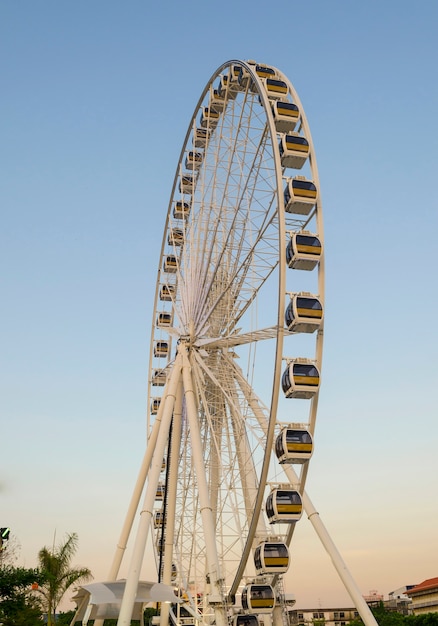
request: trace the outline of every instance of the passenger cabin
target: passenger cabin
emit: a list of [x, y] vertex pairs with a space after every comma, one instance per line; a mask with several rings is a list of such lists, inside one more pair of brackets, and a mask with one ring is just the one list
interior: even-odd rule
[[312, 333], [320, 327], [323, 316], [323, 308], [321, 302], [317, 297], [305, 292], [301, 292], [293, 295], [285, 312], [285, 324], [289, 331], [299, 333]]
[[176, 291], [175, 285], [162, 284], [160, 288], [160, 300], [163, 301], [170, 301], [174, 298]]
[[217, 89], [210, 87], [210, 94], [209, 107], [219, 112], [223, 112], [226, 105], [225, 95]]
[[293, 132], [292, 133], [283, 135], [281, 138], [279, 145], [279, 149], [282, 167], [300, 169], [301, 169], [308, 158], [310, 147], [306, 138], [297, 133]]
[[185, 163], [185, 168], [190, 171], [199, 169], [202, 164], [203, 160], [203, 153], [198, 151], [189, 151], [186, 156]]
[[163, 268], [164, 272], [171, 273], [176, 273], [178, 264], [177, 261], [177, 257], [174, 255], [166, 255], [163, 261]]
[[255, 549], [254, 556], [254, 561], [257, 575], [274, 574], [278, 574], [287, 572], [289, 565], [289, 553], [287, 545], [282, 542], [267, 541], [262, 543]]
[[173, 207], [173, 217], [176, 219], [183, 219], [187, 217], [189, 215], [191, 207], [190, 203], [181, 201], [175, 201]]
[[159, 312], [157, 316], [156, 322], [156, 326], [159, 327], [168, 327], [172, 326], [173, 321], [173, 317], [172, 313], [166, 312]]
[[238, 82], [241, 89], [243, 90], [247, 88], [248, 87], [251, 89], [253, 81], [247, 69], [243, 67], [240, 67]]
[[196, 183], [196, 176], [189, 174], [183, 174], [180, 179], [179, 184], [179, 192], [185, 194], [192, 194]]
[[310, 399], [315, 395], [319, 388], [320, 382], [320, 377], [319, 372], [315, 364], [305, 359], [295, 359], [288, 364], [282, 376], [282, 388], [285, 395], [288, 398]]
[[165, 488], [163, 484], [161, 483], [159, 483], [157, 487], [155, 499], [157, 501], [163, 501], [164, 499], [165, 492]]
[[281, 99], [286, 99], [288, 95], [288, 86], [284, 81], [272, 78], [266, 78], [263, 82], [267, 94], [270, 99], [280, 100]]
[[158, 412], [159, 407], [161, 402], [161, 398], [152, 398], [151, 403], [151, 408], [150, 406], [151, 413], [152, 415], [156, 415]]
[[238, 84], [231, 82], [229, 75], [225, 75], [221, 77], [218, 89], [219, 95], [224, 98], [231, 99], [235, 99], [239, 90]]
[[216, 110], [209, 107], [203, 107], [200, 120], [200, 126], [203, 128], [208, 128], [212, 129], [216, 127], [219, 121], [220, 116], [220, 112]]
[[165, 386], [167, 380], [167, 376], [165, 370], [158, 369], [153, 371], [152, 378], [151, 382], [153, 386]]
[[165, 357], [168, 355], [169, 351], [169, 342], [160, 340], [155, 342], [154, 347], [154, 356], [157, 357]]
[[207, 144], [210, 132], [207, 128], [195, 128], [193, 132], [193, 136], [192, 140], [194, 148], [204, 148]]
[[303, 507], [301, 497], [298, 491], [290, 488], [274, 488], [268, 496], [266, 503], [266, 513], [271, 524], [276, 523], [294, 523], [301, 518]]
[[272, 110], [276, 131], [282, 133], [289, 133], [294, 130], [300, 117], [299, 109], [294, 103], [281, 101], [282, 100], [277, 100], [272, 103]]
[[160, 528], [163, 526], [164, 522], [164, 513], [161, 511], [156, 511], [154, 514], [154, 528]]
[[283, 427], [276, 439], [275, 446], [276, 456], [281, 464], [301, 464], [306, 462], [311, 458], [313, 451], [313, 441], [312, 436], [308, 430], [290, 427]]
[[288, 178], [284, 193], [284, 202], [286, 212], [295, 214], [308, 215], [316, 204], [317, 198], [317, 190], [316, 186], [313, 182], [302, 177], [296, 177], [294, 178]]
[[253, 614], [236, 615], [233, 619], [232, 626], [259, 626], [259, 621], [257, 616]]
[[184, 234], [183, 230], [177, 228], [173, 228], [169, 231], [168, 236], [168, 244], [170, 245], [177, 246], [181, 246], [184, 242]]
[[252, 584], [246, 585], [242, 591], [241, 599], [243, 611], [246, 611], [259, 614], [272, 612], [275, 606], [275, 596], [273, 588], [267, 584], [256, 584]]
[[261, 78], [266, 79], [268, 78], [273, 79], [277, 78], [276, 72], [275, 71], [272, 67], [259, 65], [255, 65], [255, 71], [257, 75]]
[[318, 236], [304, 230], [292, 234], [286, 250], [286, 260], [289, 268], [310, 271], [319, 263], [322, 252], [322, 246]]

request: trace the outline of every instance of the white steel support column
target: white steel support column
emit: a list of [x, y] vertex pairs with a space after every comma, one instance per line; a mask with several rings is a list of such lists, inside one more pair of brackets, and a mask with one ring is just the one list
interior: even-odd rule
[[[329, 555], [336, 570], [360, 615], [365, 625], [366, 626], [378, 626], [376, 621], [369, 607], [365, 601], [357, 585], [323, 523], [318, 513], [306, 492], [301, 494], [304, 509], [307, 515], [324, 547]], [[283, 465], [284, 469], [291, 483], [298, 483], [299, 479], [293, 468], [289, 465]]]
[[142, 510], [140, 512], [140, 520], [123, 596], [117, 626], [130, 626], [146, 544], [153, 513], [153, 508], [166, 445], [168, 440], [169, 430], [175, 402], [175, 397], [181, 374], [181, 358], [177, 356], [170, 376], [169, 387], [164, 398], [164, 407], [160, 429], [157, 438], [156, 446], [153, 452], [152, 462]]
[[[167, 458], [170, 463], [168, 471], [168, 486], [166, 498], [166, 509], [163, 524], [165, 524], [165, 543], [163, 573], [162, 582], [171, 586], [172, 580], [173, 549], [175, 530], [176, 500], [177, 493], [178, 465], [181, 442], [182, 406], [183, 392], [182, 379], [180, 378], [177, 390], [173, 416], [171, 444], [169, 453]], [[167, 626], [169, 622], [169, 611], [170, 605], [167, 603], [161, 603], [160, 626]]]
[[182, 372], [188, 419], [193, 455], [193, 459], [198, 487], [201, 515], [207, 553], [208, 575], [212, 591], [211, 595], [215, 603], [214, 609], [217, 626], [227, 626], [227, 619], [225, 607], [220, 603], [222, 598], [221, 577], [216, 541], [215, 528], [212, 509], [209, 497], [209, 491], [205, 471], [202, 443], [198, 423], [198, 412], [190, 362], [188, 356], [187, 349], [182, 342], [179, 346], [179, 352], [183, 359]]

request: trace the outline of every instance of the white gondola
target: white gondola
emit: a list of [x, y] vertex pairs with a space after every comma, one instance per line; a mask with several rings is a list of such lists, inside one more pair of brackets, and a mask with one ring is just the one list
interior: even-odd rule
[[257, 546], [254, 553], [254, 561], [257, 575], [263, 575], [273, 573], [277, 574], [287, 572], [289, 565], [289, 551], [287, 546], [285, 543], [276, 541], [266, 541]]
[[307, 429], [288, 426], [283, 428], [276, 439], [275, 448], [276, 456], [281, 464], [301, 464], [306, 462], [311, 458], [313, 451], [313, 439], [311, 434]]
[[210, 92], [209, 107], [219, 112], [223, 112], [226, 104], [225, 95], [218, 89], [211, 87]]
[[309, 214], [315, 205], [317, 200], [317, 190], [316, 186], [312, 181], [300, 176], [293, 178], [288, 178], [284, 193], [285, 212], [303, 215], [309, 215]]
[[318, 236], [307, 231], [299, 231], [292, 234], [286, 250], [286, 260], [289, 268], [304, 270], [313, 270], [318, 264], [320, 260], [322, 252], [322, 245]]
[[174, 298], [176, 291], [176, 289], [174, 285], [167, 284], [163, 284], [160, 288], [160, 300], [163, 301], [170, 301]]
[[200, 121], [200, 127], [205, 128], [214, 129], [217, 125], [219, 121], [220, 117], [220, 112], [216, 110], [209, 107], [203, 107], [201, 114]]
[[150, 406], [151, 413], [152, 415], [156, 415], [158, 412], [159, 407], [161, 402], [161, 398], [152, 398], [151, 403], [151, 408]]
[[232, 626], [259, 626], [259, 621], [257, 616], [253, 614], [247, 614], [235, 615], [232, 622]]
[[248, 86], [251, 89], [253, 85], [253, 81], [247, 69], [243, 67], [240, 67], [238, 82], [241, 89], [245, 90]]
[[309, 156], [310, 147], [307, 139], [298, 133], [293, 132], [282, 136], [279, 145], [279, 149], [282, 167], [301, 169]]
[[287, 367], [283, 373], [281, 382], [283, 391], [287, 398], [310, 399], [317, 393], [320, 385], [320, 374], [315, 364], [307, 359], [303, 359], [297, 358], [288, 363]]
[[193, 132], [193, 146], [196, 148], [204, 148], [207, 144], [209, 137], [210, 131], [206, 128], [195, 128]]
[[173, 207], [173, 217], [176, 219], [185, 219], [190, 213], [191, 207], [190, 203], [181, 201], [175, 201]]
[[185, 161], [185, 168], [190, 171], [199, 169], [202, 164], [203, 160], [203, 153], [198, 151], [192, 151], [192, 150], [187, 153]]
[[267, 78], [263, 80], [263, 81], [266, 92], [268, 96], [271, 100], [277, 100], [286, 99], [288, 95], [288, 86], [284, 81], [273, 78]]
[[156, 511], [154, 514], [154, 528], [160, 528], [163, 526], [164, 522], [164, 515], [163, 511], [159, 510], [161, 511]]
[[179, 246], [183, 245], [184, 241], [184, 233], [182, 229], [175, 228], [171, 228], [168, 234], [168, 244], [171, 245], [175, 246]]
[[231, 80], [230, 79], [229, 75], [225, 75], [221, 77], [218, 89], [218, 91], [221, 97], [229, 99], [235, 99], [239, 90], [238, 85]]
[[276, 79], [277, 75], [275, 71], [272, 67], [259, 65], [255, 65], [254, 69], [256, 73], [260, 78], [265, 79], [269, 78], [272, 79]]
[[165, 357], [168, 355], [169, 351], [169, 342], [160, 340], [155, 342], [154, 347], [154, 356], [157, 357]]
[[168, 327], [172, 326], [173, 321], [173, 317], [172, 313], [166, 312], [159, 312], [157, 316], [156, 322], [156, 326], [159, 327]]
[[167, 380], [167, 376], [165, 370], [158, 369], [153, 371], [152, 378], [151, 382], [153, 386], [165, 386]]
[[192, 194], [194, 190], [194, 187], [196, 183], [196, 176], [191, 174], [183, 174], [180, 179], [179, 184], [179, 189], [180, 193], [187, 194]]
[[287, 487], [282, 488], [276, 488], [272, 490], [267, 499], [266, 504], [266, 513], [271, 524], [276, 523], [294, 523], [301, 518], [303, 509], [301, 497], [298, 491]]
[[281, 101], [282, 100], [277, 100], [272, 103], [272, 109], [275, 125], [277, 132], [286, 133], [291, 132], [295, 129], [300, 117], [300, 113], [298, 107], [294, 103]]
[[177, 259], [175, 255], [167, 255], [164, 257], [163, 264], [163, 268], [164, 272], [171, 273], [176, 273], [178, 264]]
[[302, 292], [293, 295], [285, 312], [285, 324], [289, 331], [299, 333], [312, 333], [318, 329], [321, 325], [323, 317], [323, 310], [322, 305], [319, 299], [311, 294], [306, 292]]
[[252, 583], [244, 587], [241, 597], [242, 607], [243, 610], [258, 614], [271, 613], [275, 606], [275, 596], [273, 588], [267, 584], [256, 584]]
[[164, 499], [165, 492], [165, 488], [163, 484], [161, 483], [159, 483], [157, 487], [155, 498], [156, 501], [163, 501]]

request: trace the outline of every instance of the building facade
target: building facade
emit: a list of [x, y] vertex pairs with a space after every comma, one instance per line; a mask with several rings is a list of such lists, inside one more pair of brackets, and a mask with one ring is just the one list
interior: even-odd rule
[[438, 612], [438, 577], [434, 578], [428, 579], [417, 585], [409, 589], [408, 593], [411, 600], [410, 607], [415, 616], [416, 615], [433, 612]]

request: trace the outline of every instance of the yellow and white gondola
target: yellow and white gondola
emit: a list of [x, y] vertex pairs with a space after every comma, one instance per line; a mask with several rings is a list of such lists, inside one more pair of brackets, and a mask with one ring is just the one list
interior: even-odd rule
[[150, 409], [152, 415], [156, 415], [158, 412], [159, 407], [161, 402], [161, 398], [157, 397], [153, 398], [152, 397]]
[[301, 169], [305, 163], [309, 155], [310, 147], [307, 139], [298, 133], [292, 132], [282, 136], [279, 145], [279, 149], [282, 167], [289, 168]]
[[232, 623], [232, 626], [259, 626], [259, 621], [257, 616], [253, 614], [247, 613], [249, 614], [242, 614], [234, 616]]
[[165, 370], [159, 369], [153, 371], [151, 383], [154, 386], [165, 386], [167, 380], [167, 376]]
[[243, 610], [253, 613], [271, 613], [275, 606], [275, 595], [272, 586], [267, 584], [257, 584], [253, 583], [245, 586], [242, 591], [241, 600]]
[[292, 296], [285, 312], [285, 325], [290, 332], [303, 333], [314, 333], [321, 325], [323, 317], [323, 308], [321, 302], [318, 297], [306, 292], [301, 292]]
[[283, 373], [281, 382], [283, 391], [287, 398], [309, 399], [313, 397], [319, 389], [320, 383], [320, 374], [315, 364], [307, 359], [296, 358], [290, 361]]
[[219, 112], [223, 112], [226, 104], [226, 99], [224, 94], [218, 89], [211, 87], [210, 92], [209, 107]]
[[173, 314], [165, 311], [163, 312], [158, 312], [158, 313], [156, 321], [156, 326], [160, 328], [165, 327], [171, 327], [173, 322]]
[[276, 131], [282, 133], [288, 133], [293, 132], [300, 118], [300, 113], [296, 104], [280, 100], [276, 100], [271, 105]]
[[311, 458], [313, 451], [313, 439], [311, 434], [307, 429], [290, 427], [289, 426], [282, 429], [276, 439], [275, 446], [275, 452], [278, 459], [281, 464], [301, 464], [306, 462]]
[[287, 572], [289, 565], [289, 551], [287, 546], [285, 543], [277, 541], [266, 541], [258, 545], [254, 552], [254, 562], [257, 575], [278, 574]]
[[185, 173], [181, 175], [179, 183], [179, 192], [186, 195], [193, 194], [195, 184], [196, 184], [196, 174], [189, 174]]
[[159, 358], [168, 356], [169, 350], [169, 344], [167, 341], [159, 340], [154, 342], [154, 356]]
[[157, 486], [157, 488], [155, 498], [156, 501], [162, 501], [164, 500], [165, 490], [163, 483], [159, 483]]
[[182, 246], [184, 242], [184, 233], [182, 229], [176, 228], [171, 228], [168, 234], [168, 244], [174, 246]]
[[193, 132], [192, 143], [195, 148], [204, 148], [207, 144], [209, 137], [210, 131], [206, 128], [202, 128], [196, 127]]
[[200, 120], [200, 124], [201, 128], [214, 129], [217, 125], [219, 121], [220, 117], [220, 112], [210, 107], [203, 107], [201, 114]]
[[164, 272], [169, 273], [176, 273], [178, 264], [177, 259], [175, 255], [167, 255], [164, 257], [163, 264], [163, 268]]
[[317, 200], [317, 187], [312, 181], [300, 176], [288, 179], [284, 192], [284, 199], [285, 211], [289, 213], [304, 215], [309, 215], [309, 214], [315, 205]]
[[235, 99], [239, 90], [237, 82], [233, 82], [232, 78], [230, 78], [230, 75], [223, 75], [220, 80], [218, 90], [220, 96], [229, 99]]
[[289, 242], [286, 249], [286, 261], [289, 268], [309, 271], [314, 269], [318, 264], [321, 258], [322, 250], [322, 245], [318, 236], [307, 231], [298, 231], [291, 234]]
[[190, 150], [186, 155], [185, 164], [185, 168], [190, 171], [199, 169], [201, 167], [203, 160], [203, 154], [202, 152]]
[[176, 290], [175, 285], [169, 284], [163, 284], [160, 288], [159, 296], [161, 301], [171, 301], [175, 296]]
[[283, 100], [287, 99], [288, 93], [288, 88], [287, 84], [283, 81], [275, 78], [264, 78], [263, 81], [264, 87], [268, 96], [272, 100]]
[[285, 487], [283, 488], [276, 488], [271, 491], [266, 501], [266, 512], [268, 519], [271, 524], [276, 523], [294, 523], [300, 519], [302, 515], [303, 509], [301, 497], [298, 491]]
[[173, 217], [176, 219], [185, 219], [190, 214], [191, 206], [189, 202], [180, 201], [176, 201], [173, 205]]
[[159, 510], [154, 512], [154, 528], [160, 528], [163, 526], [164, 522], [164, 515], [163, 511]]

